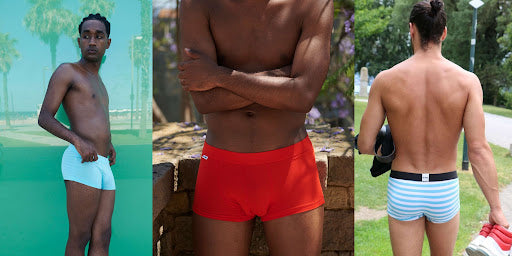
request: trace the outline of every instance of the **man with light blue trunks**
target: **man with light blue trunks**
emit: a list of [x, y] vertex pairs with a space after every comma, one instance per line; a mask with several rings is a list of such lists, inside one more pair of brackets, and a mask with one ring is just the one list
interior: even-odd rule
[[[115, 164], [116, 154], [111, 139], [108, 105], [109, 100], [106, 89], [98, 73], [103, 55], [110, 45], [110, 23], [99, 14], [91, 15], [83, 19], [78, 28], [80, 36], [77, 40], [81, 51], [82, 57], [78, 62], [61, 64], [55, 71], [50, 80], [44, 101], [39, 116], [39, 125], [54, 135], [71, 143], [64, 153], [62, 159], [62, 171], [67, 193], [67, 204], [69, 223], [69, 233], [65, 255], [84, 255], [85, 247], [89, 243], [88, 255], [108, 255], [108, 250], [111, 232], [111, 219], [114, 207], [115, 185], [110, 166]], [[53, 117], [62, 103], [70, 122], [69, 130]]]
[[441, 0], [418, 2], [411, 12], [409, 26], [414, 55], [390, 69], [382, 72], [375, 78], [369, 95], [368, 104], [361, 121], [358, 147], [360, 152], [366, 154], [374, 154], [375, 139], [386, 117], [390, 125], [396, 156], [391, 165], [392, 170], [388, 184], [388, 216], [391, 241], [394, 255], [421, 255], [425, 231], [429, 240], [431, 255], [452, 255], [457, 237], [459, 222], [459, 186], [456, 172], [457, 144], [463, 127], [468, 143], [468, 152], [474, 175], [490, 206], [489, 220], [490, 224], [498, 224], [508, 228], [508, 223], [503, 214], [499, 199], [497, 175], [492, 153], [485, 137], [485, 128], [482, 104], [482, 90], [478, 78], [472, 73], [466, 71], [443, 57], [441, 53], [441, 45], [447, 34], [446, 17]]

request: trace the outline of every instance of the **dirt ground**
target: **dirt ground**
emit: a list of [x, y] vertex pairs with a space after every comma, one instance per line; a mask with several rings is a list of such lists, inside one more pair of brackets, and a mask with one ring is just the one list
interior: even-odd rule
[[[174, 123], [154, 125], [153, 130], [153, 164], [168, 162], [172, 163], [176, 166], [179, 160], [185, 158], [199, 158], [206, 135], [206, 129], [205, 125], [190, 123]], [[353, 156], [353, 138], [354, 136], [352, 128], [331, 127], [325, 123], [324, 125], [306, 126], [310, 138], [314, 146], [317, 159], [331, 154]]]

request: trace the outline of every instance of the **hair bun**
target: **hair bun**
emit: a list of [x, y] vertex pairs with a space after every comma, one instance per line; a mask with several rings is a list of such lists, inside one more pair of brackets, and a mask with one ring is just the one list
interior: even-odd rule
[[431, 1], [430, 2], [431, 8], [431, 12], [432, 16], [436, 16], [438, 12], [442, 9], [443, 5], [443, 2], [439, 0], [433, 0]]

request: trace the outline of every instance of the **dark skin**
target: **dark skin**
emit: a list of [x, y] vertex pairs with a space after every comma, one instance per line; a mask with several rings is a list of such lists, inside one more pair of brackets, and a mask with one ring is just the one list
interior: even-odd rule
[[[180, 7], [181, 50], [183, 61], [179, 66], [179, 78], [184, 90], [190, 91], [197, 109], [204, 114], [208, 126], [207, 143], [218, 148], [238, 152], [263, 152], [292, 145], [305, 138], [307, 134], [304, 127], [305, 113], [309, 112], [320, 90], [327, 73], [329, 62], [330, 36], [333, 19], [333, 2], [326, 0], [241, 1], [220, 0], [216, 1], [196, 0], [184, 0]], [[320, 255], [323, 217], [323, 206], [313, 210], [269, 221], [264, 223], [270, 250], [272, 255]], [[242, 222], [233, 222], [214, 220], [194, 214], [194, 242], [197, 255], [247, 255], [252, 231], [252, 221]]]
[[[106, 89], [98, 73], [102, 58], [111, 41], [106, 34], [106, 28], [102, 22], [95, 20], [89, 20], [83, 23], [81, 34], [77, 40], [83, 56], [78, 62], [61, 64], [51, 77], [38, 120], [40, 126], [54, 135], [73, 144], [81, 156], [82, 162], [90, 162], [98, 160], [98, 155], [109, 157], [110, 165], [115, 164], [116, 153], [111, 141], [108, 105], [109, 100]], [[85, 247], [89, 241], [89, 255], [108, 255], [108, 249], [110, 238], [110, 222], [113, 210], [115, 190], [99, 190], [74, 181], [66, 180], [67, 204], [70, 230], [65, 255], [84, 255]], [[55, 115], [61, 103], [62, 103], [70, 122], [70, 129], [68, 129], [55, 119]]]

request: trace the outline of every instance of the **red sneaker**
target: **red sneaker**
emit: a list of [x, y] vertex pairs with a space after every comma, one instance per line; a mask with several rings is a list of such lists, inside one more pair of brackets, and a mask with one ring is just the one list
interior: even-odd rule
[[478, 248], [485, 239], [489, 234], [494, 226], [489, 223], [485, 223], [476, 238], [469, 243], [465, 250], [468, 256], [480, 255], [477, 251]]
[[510, 256], [510, 251], [512, 244], [512, 232], [499, 225], [495, 225], [491, 231], [488, 236], [484, 240], [477, 249], [478, 255], [491, 256]]

